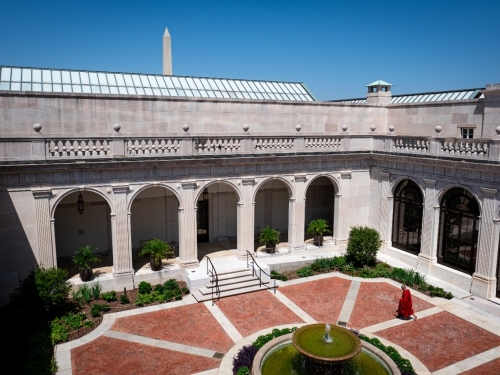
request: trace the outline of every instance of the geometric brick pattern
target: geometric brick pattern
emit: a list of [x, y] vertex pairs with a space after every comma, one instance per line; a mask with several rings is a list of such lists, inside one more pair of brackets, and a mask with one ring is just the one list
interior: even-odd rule
[[265, 328], [271, 328], [278, 325], [296, 323], [304, 323], [299, 317], [270, 293], [267, 291], [248, 293], [228, 298], [224, 298], [217, 302], [217, 305], [240, 333], [244, 337]]
[[488, 375], [499, 374], [500, 372], [500, 358], [495, 360], [491, 361], [465, 372], [461, 373], [461, 375]]
[[167, 375], [185, 375], [217, 368], [220, 364], [220, 360], [198, 356], [117, 339], [102, 336], [71, 351], [73, 375], [93, 375], [97, 374], [106, 375], [133, 375], [144, 374]]
[[401, 346], [417, 357], [432, 372], [438, 370], [500, 345], [500, 337], [450, 313], [444, 311], [415, 321], [411, 321], [406, 324], [376, 332], [377, 335]]
[[[353, 311], [350, 318], [349, 326], [353, 328], [359, 329], [394, 319], [402, 293], [401, 289], [384, 282], [370, 283], [361, 283], [361, 285], [356, 300]], [[413, 309], [418, 316], [418, 311], [422, 311], [435, 306], [412, 295]]]
[[279, 288], [279, 291], [303, 310], [314, 319], [319, 322], [336, 324], [346, 296], [352, 281], [337, 277], [332, 277], [324, 279], [308, 282], [293, 285]]
[[112, 330], [182, 344], [208, 349], [225, 353], [234, 345], [234, 343], [203, 303], [189, 305], [121, 318], [117, 319], [111, 329]]

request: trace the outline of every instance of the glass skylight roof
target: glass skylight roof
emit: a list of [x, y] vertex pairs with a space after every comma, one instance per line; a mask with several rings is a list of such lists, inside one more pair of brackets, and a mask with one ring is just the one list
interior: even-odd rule
[[207, 78], [117, 73], [28, 68], [0, 66], [0, 90], [19, 91], [108, 94], [125, 95], [144, 95], [174, 97], [221, 98], [234, 99], [296, 101], [315, 101], [314, 97], [308, 90], [303, 83], [295, 83]]
[[[423, 93], [400, 95], [392, 95], [391, 104], [402, 104], [420, 102], [431, 102], [455, 100], [464, 100], [475, 99], [485, 97], [481, 93], [482, 88], [477, 88], [475, 89], [446, 91], [430, 93]], [[330, 101], [332, 102], [336, 102], [360, 104], [366, 104], [367, 102], [366, 98], [357, 98], [359, 99], [338, 100]]]

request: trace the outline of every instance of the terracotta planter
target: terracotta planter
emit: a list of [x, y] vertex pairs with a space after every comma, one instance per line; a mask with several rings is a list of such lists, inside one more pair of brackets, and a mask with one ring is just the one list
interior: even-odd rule
[[161, 260], [159, 265], [157, 265], [155, 264], [155, 260], [152, 258], [151, 257], [150, 262], [151, 270], [154, 271], [158, 271], [162, 269], [162, 265]]
[[87, 268], [85, 269], [81, 269], [79, 272], [79, 276], [80, 274], [81, 281], [86, 282], [91, 280], [93, 275], [93, 273], [92, 268]]
[[315, 235], [314, 238], [314, 245], [317, 246], [323, 246], [323, 236]]
[[276, 248], [276, 244], [274, 243], [267, 243], [266, 246], [266, 250], [267, 252], [273, 254], [271, 253], [275, 253]]

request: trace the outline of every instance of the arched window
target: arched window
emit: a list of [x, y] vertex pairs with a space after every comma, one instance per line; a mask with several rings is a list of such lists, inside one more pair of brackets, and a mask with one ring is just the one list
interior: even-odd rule
[[452, 188], [443, 197], [440, 207], [441, 211], [440, 216], [438, 258], [438, 262], [456, 269], [472, 274], [475, 270], [478, 232], [478, 220], [480, 212], [478, 203], [472, 194], [464, 188]]
[[393, 228], [392, 231], [392, 246], [397, 248], [403, 250], [416, 254], [420, 253], [423, 204], [423, 198], [419, 188], [413, 181], [407, 179], [398, 184], [394, 196]]

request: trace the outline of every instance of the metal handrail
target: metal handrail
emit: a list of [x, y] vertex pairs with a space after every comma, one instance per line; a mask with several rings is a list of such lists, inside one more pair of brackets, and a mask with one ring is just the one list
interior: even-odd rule
[[[215, 283], [215, 287], [211, 287], [212, 301], [212, 306], [218, 301], [220, 300], [220, 289], [219, 284], [218, 275], [212, 262], [208, 256], [206, 256], [207, 260], [208, 260], [207, 265], [207, 274], [211, 276], [211, 284]], [[218, 299], [214, 299], [214, 290], [215, 288], [216, 298]], [[209, 262], [211, 266], [211, 269], [209, 269]]]
[[[271, 281], [271, 276], [264, 271], [255, 260], [251, 253], [247, 250], [246, 249], [247, 257], [246, 255], [247, 264], [247, 268], [249, 268], [249, 255], [252, 260], [252, 261], [255, 266], [256, 264], [259, 269], [259, 276], [258, 274], [259, 282], [259, 287], [263, 286], [262, 277], [262, 273], [264, 273], [264, 275], [269, 276], [269, 277]], [[275, 295], [276, 293], [276, 280], [272, 279], [274, 282], [274, 286], [272, 287]], [[252, 267], [252, 276], [254, 277], [256, 276], [256, 272], [255, 267]]]

